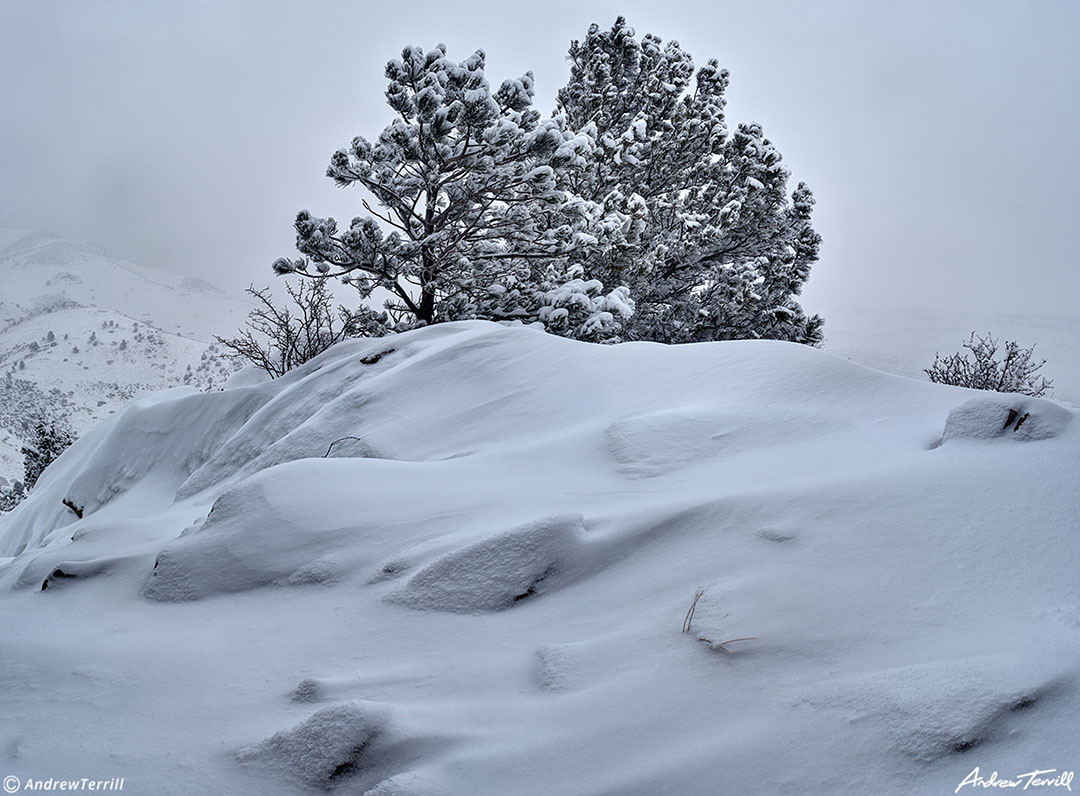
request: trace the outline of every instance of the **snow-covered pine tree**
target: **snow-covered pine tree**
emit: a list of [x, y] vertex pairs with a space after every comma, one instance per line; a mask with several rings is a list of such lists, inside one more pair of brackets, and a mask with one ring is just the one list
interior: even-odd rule
[[[387, 101], [397, 116], [373, 143], [361, 137], [333, 155], [327, 174], [340, 186], [360, 185], [376, 199], [377, 207], [364, 200], [369, 216], [355, 218], [347, 230], [340, 230], [336, 221], [301, 211], [294, 222], [300, 259], [278, 259], [274, 271], [318, 278], [339, 277], [356, 287], [364, 300], [380, 289], [389, 293], [383, 332], [444, 321], [473, 318], [543, 322], [550, 331], [583, 339], [599, 340], [615, 338], [633, 306], [625, 286], [598, 281], [585, 267], [598, 252], [611, 247], [604, 239], [623, 236], [623, 219], [599, 202], [583, 201], [571, 192], [575, 171], [595, 161], [592, 139], [551, 120], [543, 120], [533, 107], [533, 75], [505, 81], [494, 93], [484, 76], [485, 56], [481, 50], [459, 64], [448, 59], [443, 44], [428, 52], [409, 46], [386, 66]], [[365, 319], [368, 325], [378, 320], [374, 313]]]
[[812, 193], [802, 183], [788, 196], [788, 173], [777, 151], [757, 124], [744, 124], [729, 135], [724, 113], [728, 74], [714, 59], [695, 71], [691, 56], [672, 40], [666, 44], [651, 34], [639, 41], [621, 16], [609, 31], [593, 24], [584, 40], [570, 44], [571, 79], [558, 95], [557, 109], [567, 127], [585, 132], [596, 141], [589, 167], [569, 176], [574, 191], [635, 222], [634, 236], [621, 248], [597, 248], [584, 268], [600, 280], [628, 284], [637, 310], [623, 331], [626, 338], [679, 342], [760, 337], [818, 344], [822, 341], [822, 318], [807, 316], [796, 299], [819, 252], [820, 238], [811, 225]]
[[42, 472], [74, 442], [74, 435], [64, 420], [41, 417], [35, 422], [32, 437], [29, 443], [20, 449], [24, 459], [24, 488], [28, 491], [33, 488]]

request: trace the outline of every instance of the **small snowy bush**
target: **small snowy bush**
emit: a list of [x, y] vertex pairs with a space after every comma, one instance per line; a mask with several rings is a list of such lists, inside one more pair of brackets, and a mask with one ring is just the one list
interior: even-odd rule
[[983, 390], [1021, 394], [1038, 397], [1044, 395], [1052, 385], [1052, 381], [1037, 374], [1046, 361], [1035, 362], [1034, 357], [1034, 346], [1022, 350], [1017, 342], [1005, 341], [1004, 358], [997, 360], [999, 343], [991, 334], [981, 337], [972, 332], [968, 341], [962, 344], [970, 354], [957, 353], [943, 358], [937, 354], [932, 366], [924, 371], [932, 382]]

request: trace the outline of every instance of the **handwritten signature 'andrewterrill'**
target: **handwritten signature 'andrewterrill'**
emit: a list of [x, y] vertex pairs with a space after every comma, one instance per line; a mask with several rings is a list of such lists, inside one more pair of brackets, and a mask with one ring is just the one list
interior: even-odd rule
[[1012, 778], [999, 777], [998, 772], [994, 771], [989, 777], [982, 777], [978, 766], [960, 784], [953, 793], [957, 793], [968, 784], [974, 788], [1018, 788], [1025, 790], [1036, 787], [1063, 787], [1070, 791], [1075, 771], [1060, 771], [1056, 769], [1036, 770], [1017, 775]]

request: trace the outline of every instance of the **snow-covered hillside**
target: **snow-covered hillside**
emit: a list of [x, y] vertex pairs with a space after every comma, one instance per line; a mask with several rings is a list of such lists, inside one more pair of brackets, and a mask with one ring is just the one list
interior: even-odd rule
[[136, 395], [184, 383], [207, 389], [219, 386], [236, 366], [218, 353], [213, 334], [229, 334], [243, 322], [248, 306], [242, 299], [230, 297], [201, 280], [185, 278], [115, 259], [84, 244], [26, 231], [0, 229], [0, 478], [22, 478], [22, 457], [19, 451], [37, 414], [68, 415], [79, 433], [119, 408]]
[[90, 431], [47, 470], [30, 498], [0, 521], [0, 689], [5, 719], [0, 728], [4, 775], [26, 779], [124, 777], [125, 793], [277, 794], [325, 791], [376, 796], [608, 794], [952, 794], [977, 766], [983, 778], [1076, 767], [1080, 662], [1079, 426], [1073, 410], [1051, 401], [976, 392], [885, 375], [811, 348], [772, 342], [594, 347], [528, 330], [475, 322], [437, 326], [388, 339], [345, 342], [278, 381], [208, 393], [179, 389], [138, 400]]

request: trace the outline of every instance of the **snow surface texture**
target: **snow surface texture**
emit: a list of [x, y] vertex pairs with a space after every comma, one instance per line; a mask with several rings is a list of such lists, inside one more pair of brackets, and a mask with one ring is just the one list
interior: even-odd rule
[[86, 434], [45, 472], [32, 496], [0, 521], [0, 687], [5, 713], [0, 732], [4, 776], [125, 776], [125, 793], [364, 793], [376, 796], [783, 793], [860, 794], [952, 793], [974, 768], [1009, 776], [1037, 769], [1076, 769], [1080, 694], [1080, 489], [1080, 432], [1072, 408], [1047, 400], [983, 393], [885, 375], [806, 347], [760, 340], [671, 347], [649, 344], [591, 346], [520, 328], [475, 322], [438, 326], [382, 340], [347, 341], [281, 379], [206, 393], [177, 389], [139, 399]]
[[0, 478], [9, 482], [23, 478], [21, 449], [39, 412], [51, 416], [67, 415], [79, 435], [141, 394], [183, 384], [209, 390], [221, 386], [237, 366], [213, 341], [214, 334], [228, 335], [243, 322], [248, 305], [199, 280], [172, 275], [115, 259], [85, 244], [27, 231], [0, 230]]

